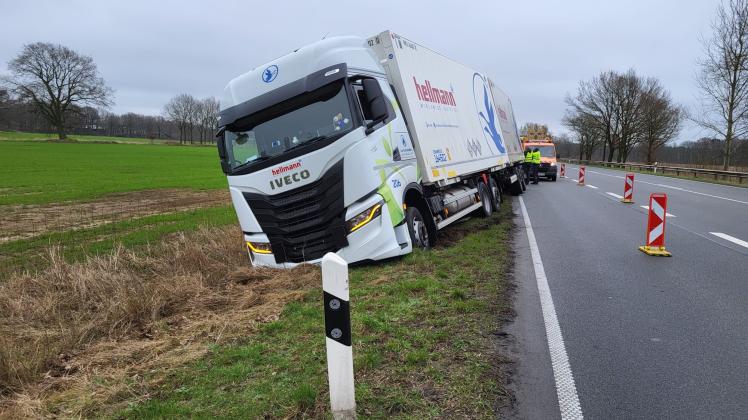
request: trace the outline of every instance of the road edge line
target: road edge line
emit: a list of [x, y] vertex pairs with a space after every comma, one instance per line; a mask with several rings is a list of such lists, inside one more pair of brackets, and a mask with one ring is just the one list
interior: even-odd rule
[[534, 270], [540, 299], [549, 350], [557, 393], [561, 419], [583, 419], [583, 416], [573, 376], [557, 316], [534, 233], [523, 198], [519, 196], [519, 200], [532, 257]]

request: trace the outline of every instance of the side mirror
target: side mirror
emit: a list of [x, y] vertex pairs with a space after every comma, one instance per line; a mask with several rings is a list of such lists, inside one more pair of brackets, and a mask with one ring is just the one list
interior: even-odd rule
[[388, 118], [388, 110], [385, 97], [378, 82], [374, 79], [364, 79], [362, 83], [363, 87], [364, 98], [366, 102], [365, 106], [367, 107], [370, 112], [371, 122], [367, 124], [367, 134], [372, 127]]

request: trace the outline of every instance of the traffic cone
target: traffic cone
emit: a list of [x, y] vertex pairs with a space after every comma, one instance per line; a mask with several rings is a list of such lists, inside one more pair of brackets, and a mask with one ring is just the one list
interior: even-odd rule
[[624, 193], [622, 201], [624, 203], [633, 203], [633, 197], [634, 177], [634, 173], [627, 173], [625, 177]]
[[669, 257], [673, 255], [665, 249], [665, 229], [667, 202], [667, 195], [663, 193], [653, 193], [650, 195], [649, 206], [646, 245], [639, 247], [639, 250], [651, 256], [664, 256]]
[[580, 166], [578, 176], [579, 176], [578, 185], [580, 186], [584, 186], [585, 184], [585, 166]]

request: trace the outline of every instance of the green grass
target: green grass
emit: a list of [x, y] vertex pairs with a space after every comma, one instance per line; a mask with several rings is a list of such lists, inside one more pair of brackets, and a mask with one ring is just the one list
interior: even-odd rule
[[[131, 144], [157, 144], [178, 143], [178, 140], [174, 140], [154, 139], [112, 136], [86, 135], [81, 135], [69, 134], [67, 141], [84, 142], [126, 143]], [[39, 141], [58, 140], [57, 133], [17, 132], [19, 131], [0, 131], [0, 141]]]
[[[447, 229], [447, 236], [463, 230], [475, 231], [451, 246], [426, 252], [417, 251], [401, 259], [352, 269], [350, 275], [354, 363], [356, 382], [357, 412], [363, 417], [442, 418], [494, 418], [497, 408], [508, 401], [499, 367], [502, 359], [496, 352], [492, 334], [499, 326], [499, 315], [507, 313], [506, 283], [509, 261], [510, 204], [505, 202], [500, 219], [474, 219]], [[118, 418], [165, 418], [188, 417], [253, 418], [328, 417], [329, 399], [327, 387], [324, 331], [320, 289], [308, 293], [303, 301], [287, 304], [279, 320], [264, 325], [243, 343], [213, 347], [207, 357], [192, 365], [170, 371], [166, 377], [153, 381], [157, 384], [144, 402], [133, 401], [125, 410], [117, 414]]]
[[40, 204], [72, 200], [85, 200], [97, 198], [110, 193], [140, 190], [173, 188], [212, 189], [223, 188], [227, 185], [225, 176], [221, 172], [217, 153], [214, 148], [175, 147], [144, 145], [120, 144], [22, 142], [0, 142], [0, 206], [11, 204]]
[[231, 205], [155, 215], [120, 221], [89, 228], [47, 233], [36, 237], [0, 243], [0, 253], [3, 257], [0, 261], [0, 278], [10, 272], [22, 270], [37, 270], [44, 267], [46, 251], [51, 245], [60, 245], [63, 258], [69, 261], [81, 261], [90, 255], [105, 254], [120, 246], [133, 249], [160, 241], [166, 235], [171, 233], [194, 231], [202, 227], [214, 227], [237, 223], [235, 212]]

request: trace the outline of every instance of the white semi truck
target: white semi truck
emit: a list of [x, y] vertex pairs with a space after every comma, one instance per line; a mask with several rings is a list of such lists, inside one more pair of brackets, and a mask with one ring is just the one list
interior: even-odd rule
[[411, 252], [414, 247], [429, 248], [436, 240], [438, 230], [475, 211], [487, 216], [500, 206], [502, 189], [519, 195], [524, 187], [521, 165], [523, 155], [510, 99], [486, 76], [387, 30], [370, 38], [339, 37], [320, 40], [229, 81], [221, 101], [218, 137], [219, 154], [252, 263], [259, 266], [290, 267], [303, 262], [317, 263], [326, 252], [335, 252], [350, 263], [394, 257]]

